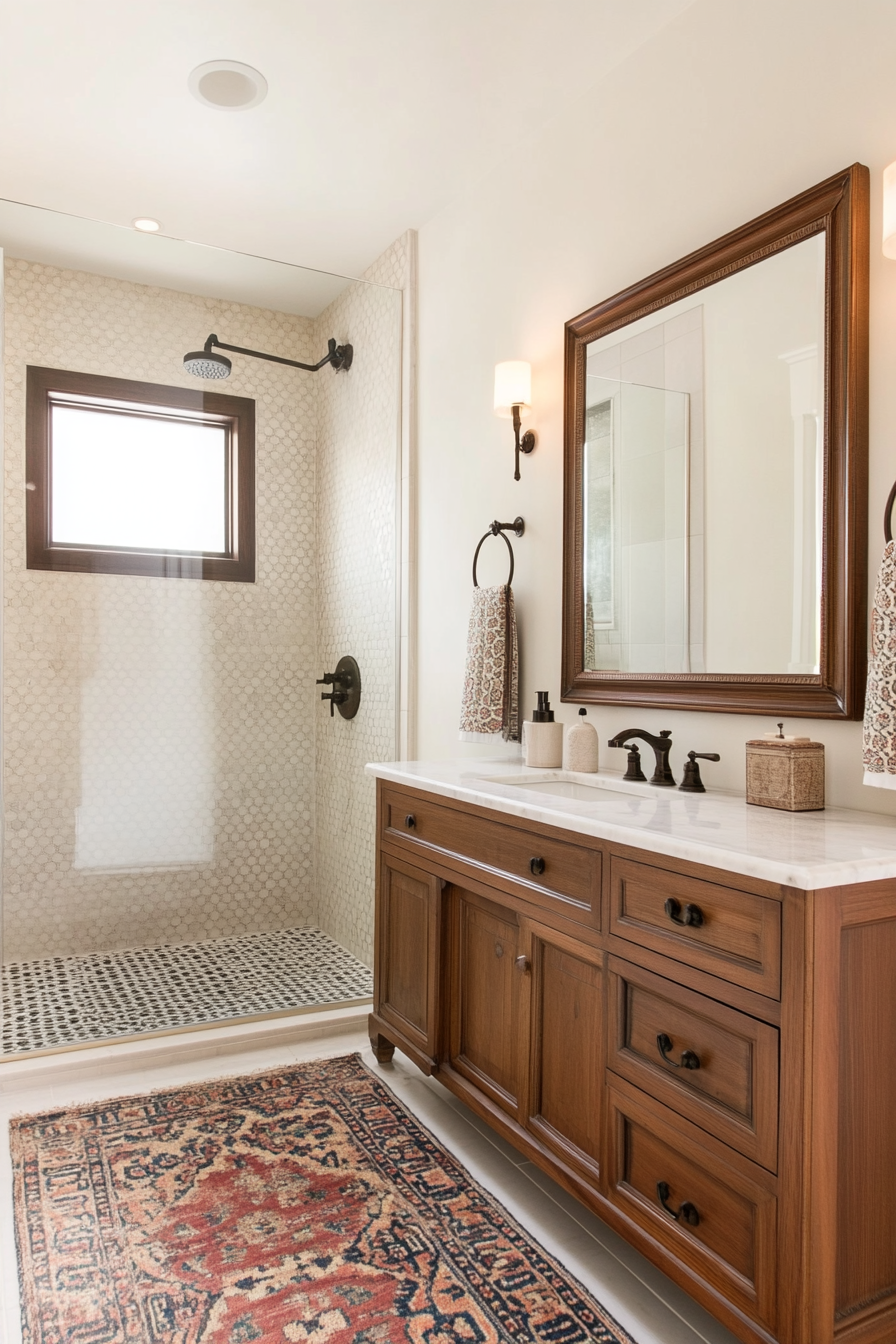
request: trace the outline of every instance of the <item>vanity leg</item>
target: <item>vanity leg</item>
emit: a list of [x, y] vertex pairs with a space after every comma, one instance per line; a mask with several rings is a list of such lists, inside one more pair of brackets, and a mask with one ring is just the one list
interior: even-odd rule
[[391, 1062], [396, 1048], [394, 1044], [389, 1041], [382, 1034], [376, 1033], [370, 1036], [370, 1040], [371, 1048], [379, 1064], [386, 1064]]

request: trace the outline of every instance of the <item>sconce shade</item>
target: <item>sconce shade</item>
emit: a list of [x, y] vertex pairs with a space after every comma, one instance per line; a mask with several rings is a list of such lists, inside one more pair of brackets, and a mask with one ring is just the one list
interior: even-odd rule
[[494, 407], [496, 414], [505, 418], [511, 418], [513, 405], [520, 406], [520, 416], [524, 417], [531, 409], [531, 365], [525, 361], [512, 360], [499, 363], [495, 365]]
[[896, 160], [883, 171], [883, 230], [882, 249], [885, 256], [892, 259], [896, 259]]

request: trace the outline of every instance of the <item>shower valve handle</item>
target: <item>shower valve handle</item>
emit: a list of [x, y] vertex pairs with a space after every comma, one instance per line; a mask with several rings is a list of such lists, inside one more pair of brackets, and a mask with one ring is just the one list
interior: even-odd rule
[[334, 717], [334, 706], [344, 704], [348, 697], [347, 691], [335, 689], [331, 692], [326, 692], [321, 694], [321, 701], [330, 700], [330, 717]]

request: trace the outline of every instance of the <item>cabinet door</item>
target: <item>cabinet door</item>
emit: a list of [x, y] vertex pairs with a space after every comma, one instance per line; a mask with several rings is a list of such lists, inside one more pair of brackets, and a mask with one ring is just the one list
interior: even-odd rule
[[519, 953], [519, 928], [516, 914], [509, 909], [454, 885], [447, 888], [449, 941], [447, 998], [450, 1005], [449, 1062], [453, 1069], [516, 1118], [518, 1114], [523, 1057], [519, 1029], [519, 1003], [522, 974], [515, 961]]
[[602, 952], [577, 939], [525, 918], [521, 923], [521, 942], [528, 993], [528, 1071], [524, 1110], [526, 1127], [570, 1166], [578, 1169], [594, 1186], [599, 1183], [601, 1125], [605, 1055], [605, 982]]
[[382, 855], [376, 918], [375, 1013], [433, 1061], [436, 1057], [439, 912], [442, 880], [401, 860]]

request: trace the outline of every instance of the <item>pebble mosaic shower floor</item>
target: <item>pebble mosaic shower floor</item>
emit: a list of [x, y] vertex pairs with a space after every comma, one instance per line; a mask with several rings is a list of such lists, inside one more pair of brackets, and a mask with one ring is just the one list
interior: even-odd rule
[[20, 1054], [124, 1036], [216, 1023], [236, 1018], [369, 998], [372, 992], [372, 971], [317, 928], [297, 928], [214, 940], [9, 963], [2, 967], [2, 1001], [0, 1054]]

